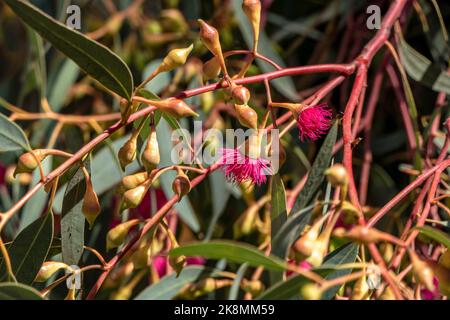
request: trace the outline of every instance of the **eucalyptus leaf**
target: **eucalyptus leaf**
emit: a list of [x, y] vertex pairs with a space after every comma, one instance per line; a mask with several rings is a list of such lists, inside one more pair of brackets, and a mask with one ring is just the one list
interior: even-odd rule
[[81, 33], [71, 29], [54, 19], [31, 4], [22, 0], [4, 0], [18, 16], [29, 26], [38, 32], [40, 35], [51, 43], [59, 50], [79, 65], [81, 69], [98, 81], [107, 88], [125, 98], [130, 99], [133, 89], [133, 81], [131, 73], [127, 65], [114, 53], [109, 49], [101, 44], [90, 39]]
[[44, 300], [43, 298], [37, 290], [29, 286], [23, 284], [17, 283], [0, 283], [0, 300]]
[[436, 228], [434, 228], [430, 226], [424, 226], [420, 227], [415, 228], [422, 234], [442, 244], [448, 248], [449, 250], [450, 248], [450, 235]]
[[19, 126], [10, 120], [4, 114], [0, 113], [0, 153], [5, 152], [16, 151], [20, 151], [22, 150], [26, 151], [30, 151], [31, 147], [27, 138], [25, 134]]
[[324, 173], [325, 169], [329, 167], [332, 156], [333, 148], [336, 142], [338, 130], [338, 121], [336, 121], [331, 128], [320, 149], [313, 164], [309, 173], [308, 178], [304, 186], [294, 204], [292, 209], [292, 213], [298, 212], [301, 209], [308, 205], [313, 198], [322, 183], [324, 179]]
[[31, 284], [34, 280], [43, 263], [45, 260], [52, 242], [53, 236], [53, 214], [49, 212], [31, 224], [20, 233], [18, 235], [8, 249], [11, 261], [12, 270], [18, 282], [25, 284]]
[[[78, 265], [78, 264], [83, 253], [84, 245], [85, 217], [82, 211], [83, 200], [86, 188], [86, 183], [84, 174], [82, 168], [79, 168], [75, 173], [68, 183], [64, 196], [61, 214], [61, 235], [62, 257], [63, 262], [69, 265]], [[90, 172], [90, 168], [89, 161], [85, 161], [85, 168]]]
[[197, 243], [189, 244], [173, 249], [169, 253], [170, 256], [178, 256], [182, 255], [189, 256], [200, 256], [211, 259], [226, 259], [238, 263], [246, 263], [251, 266], [257, 267], [262, 266], [270, 270], [279, 271], [285, 270], [285, 262], [277, 257], [273, 256], [266, 256], [255, 247], [247, 244], [233, 241], [223, 240], [221, 241], [211, 241], [207, 243]]

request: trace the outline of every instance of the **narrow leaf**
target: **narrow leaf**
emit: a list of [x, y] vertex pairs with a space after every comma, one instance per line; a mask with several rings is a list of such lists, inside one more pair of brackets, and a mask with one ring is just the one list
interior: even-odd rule
[[292, 211], [294, 213], [305, 207], [313, 198], [322, 183], [324, 179], [324, 173], [325, 169], [329, 167], [332, 156], [333, 147], [336, 142], [338, 129], [338, 121], [336, 121], [330, 130], [327, 136], [324, 141], [322, 146], [317, 155], [315, 160], [309, 173], [308, 178], [304, 186], [294, 204]]
[[213, 241], [206, 243], [195, 243], [176, 248], [169, 252], [169, 256], [178, 256], [182, 255], [189, 256], [202, 256], [211, 259], [226, 259], [238, 263], [248, 263], [248, 265], [256, 267], [262, 266], [270, 270], [280, 271], [285, 270], [285, 262], [277, 257], [271, 256], [266, 256], [255, 247], [245, 244], [233, 241]]
[[133, 89], [133, 81], [130, 70], [124, 62], [114, 53], [106, 47], [90, 39], [81, 33], [71, 29], [54, 19], [31, 4], [22, 0], [4, 0], [18, 16], [29, 26], [38, 32], [40, 35], [51, 43], [59, 50], [79, 65], [81, 69], [98, 81], [107, 88], [125, 98], [130, 99]]
[[25, 134], [19, 126], [7, 118], [4, 114], [0, 113], [0, 152], [18, 151], [23, 150], [29, 151], [31, 148], [28, 140]]
[[450, 249], [450, 235], [438, 229], [428, 226], [424, 226], [420, 227], [415, 228], [422, 234], [444, 245], [449, 249]]
[[37, 290], [29, 286], [18, 283], [0, 283], [0, 300], [44, 300]]
[[[83, 199], [86, 188], [85, 177], [81, 168], [79, 168], [68, 183], [64, 196], [61, 215], [61, 234], [62, 256], [63, 262], [69, 265], [77, 265], [83, 253], [84, 242], [85, 220], [82, 210]], [[85, 163], [86, 169], [90, 171], [88, 163]]]

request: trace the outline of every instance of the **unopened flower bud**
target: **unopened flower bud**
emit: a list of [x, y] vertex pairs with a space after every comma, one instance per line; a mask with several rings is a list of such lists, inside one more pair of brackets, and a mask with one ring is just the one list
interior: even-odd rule
[[243, 236], [246, 236], [250, 234], [256, 227], [255, 221], [256, 221], [258, 214], [258, 207], [254, 205], [248, 208], [238, 219], [233, 226], [233, 230], [234, 236], [237, 239]]
[[205, 113], [209, 113], [214, 104], [214, 93], [210, 91], [204, 93], [200, 96], [202, 109]]
[[184, 101], [179, 99], [170, 98], [165, 100], [157, 101], [153, 101], [153, 104], [163, 112], [164, 112], [178, 119], [179, 118], [191, 116], [198, 116], [198, 114], [191, 109]]
[[254, 51], [256, 51], [259, 37], [260, 26], [261, 8], [261, 4], [260, 0], [243, 0], [242, 4], [242, 8], [245, 14], [251, 23], [254, 37]]
[[396, 299], [395, 295], [390, 286], [387, 286], [385, 290], [383, 292], [379, 299], [382, 300], [396, 300]]
[[173, 182], [172, 187], [173, 192], [179, 197], [179, 201], [180, 201], [182, 197], [183, 197], [189, 193], [191, 189], [191, 185], [190, 181], [188, 177], [182, 170], [178, 170], [178, 174]]
[[237, 115], [237, 117], [241, 125], [253, 129], [257, 129], [258, 119], [257, 113], [256, 113], [254, 109], [253, 109], [247, 105], [243, 104], [245, 105], [234, 104]]
[[344, 223], [348, 225], [351, 225], [356, 223], [362, 214], [358, 209], [349, 202], [344, 200], [341, 206], [341, 211], [343, 215]]
[[98, 215], [100, 214], [101, 210], [100, 204], [97, 195], [94, 190], [91, 180], [87, 178], [86, 183], [86, 190], [84, 196], [82, 207], [82, 211], [88, 223], [91, 229]]
[[150, 173], [151, 171], [155, 169], [160, 162], [160, 155], [158, 142], [156, 132], [155, 130], [151, 130], [150, 134], [148, 138], [146, 146], [143, 153], [141, 157], [141, 161], [146, 171]]
[[53, 261], [47, 261], [45, 262], [44, 262], [39, 271], [36, 277], [35, 281], [38, 282], [44, 282], [46, 281], [59, 270], [68, 268], [68, 267], [65, 263]]
[[335, 187], [347, 185], [349, 180], [347, 171], [346, 171], [345, 167], [341, 164], [336, 164], [330, 167], [331, 168], [326, 169], [324, 173], [328, 180], [331, 185]]
[[16, 167], [14, 166], [9, 166], [6, 171], [5, 174], [5, 180], [7, 184], [12, 184], [16, 181], [21, 185], [25, 186], [29, 185], [32, 181], [32, 175], [29, 173], [21, 173], [14, 176], [14, 171], [15, 173]]
[[142, 201], [144, 197], [148, 190], [148, 186], [144, 185], [141, 185], [137, 187], [129, 190], [124, 193], [123, 198], [125, 208], [136, 208]]
[[133, 189], [144, 183], [144, 182], [148, 180], [148, 173], [146, 172], [141, 172], [133, 175], [127, 176], [122, 179], [122, 185], [124, 189], [128, 190]]
[[170, 265], [172, 269], [176, 272], [177, 276], [180, 274], [184, 267], [186, 263], [186, 257], [183, 255], [179, 256], [170, 256], [168, 260]]
[[141, 269], [147, 267], [149, 262], [149, 259], [151, 255], [151, 246], [145, 243], [143, 243], [133, 254], [131, 258], [132, 261], [135, 269]]
[[246, 87], [239, 85], [237, 86], [235, 86], [232, 90], [232, 97], [234, 101], [235, 104], [240, 105], [247, 105], [247, 104], [250, 99], [250, 92]]
[[219, 59], [219, 63], [226, 73], [225, 67], [226, 69], [225, 64], [223, 56], [218, 32], [215, 28], [211, 26], [201, 19], [197, 19], [200, 26], [200, 37], [202, 42], [213, 55]]
[[410, 250], [409, 252], [410, 260], [412, 264], [414, 274], [418, 282], [422, 285], [427, 289], [433, 292], [435, 288], [434, 281], [434, 273], [432, 269], [426, 262], [421, 260], [414, 251]]
[[309, 257], [312, 253], [316, 242], [323, 224], [325, 220], [325, 217], [323, 217], [313, 224], [310, 229], [295, 242], [294, 246], [295, 250], [301, 254], [306, 257]]
[[24, 173], [31, 173], [38, 167], [40, 162], [41, 162], [46, 158], [48, 154], [48, 150], [44, 149], [37, 149], [32, 152], [28, 152], [20, 156], [18, 162], [17, 166], [14, 172], [13, 176], [14, 178], [17, 174]]
[[216, 78], [219, 76], [221, 70], [221, 66], [218, 57], [214, 57], [203, 64], [203, 76], [205, 81]]
[[126, 166], [133, 162], [136, 158], [137, 144], [137, 137], [138, 136], [132, 135], [129, 140], [125, 143], [119, 151], [118, 156], [122, 170], [125, 170]]
[[254, 297], [256, 297], [258, 296], [264, 291], [265, 287], [263, 283], [261, 281], [257, 280], [253, 280], [249, 281], [243, 281], [242, 285], [241, 286], [243, 290], [249, 293]]
[[193, 47], [192, 43], [189, 47], [185, 48], [175, 49], [171, 50], [168, 54], [163, 60], [162, 64], [160, 66], [158, 71], [161, 72], [165, 72], [170, 71], [183, 65], [186, 63], [187, 59], [193, 48]]
[[300, 288], [300, 296], [305, 300], [320, 300], [322, 295], [322, 292], [320, 288], [316, 284], [312, 283], [307, 283]]
[[358, 225], [354, 227], [350, 230], [346, 231], [342, 228], [338, 228], [334, 230], [334, 235], [337, 237], [342, 237], [347, 238], [363, 243], [376, 243], [385, 240], [385, 236], [384, 236], [383, 232], [376, 230], [376, 229]]
[[109, 250], [118, 247], [124, 243], [125, 239], [129, 232], [131, 228], [139, 224], [139, 220], [135, 219], [119, 224], [108, 232], [107, 237], [107, 241], [106, 246], [108, 251]]
[[351, 299], [354, 300], [367, 300], [369, 297], [370, 293], [370, 289], [367, 282], [367, 277], [363, 276], [356, 281], [354, 285], [352, 294]]

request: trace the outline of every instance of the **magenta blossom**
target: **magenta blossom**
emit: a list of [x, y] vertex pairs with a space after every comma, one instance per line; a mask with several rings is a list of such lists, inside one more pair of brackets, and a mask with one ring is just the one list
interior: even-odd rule
[[441, 296], [439, 289], [439, 282], [436, 276], [433, 279], [433, 283], [435, 288], [433, 291], [426, 289], [422, 289], [421, 292], [421, 296], [423, 300], [435, 300], [440, 298]]
[[297, 120], [297, 125], [299, 132], [299, 137], [303, 142], [307, 140], [314, 141], [318, 139], [327, 132], [331, 124], [332, 112], [328, 107], [326, 103], [324, 103], [314, 106], [310, 106], [303, 109], [299, 114]]
[[244, 155], [237, 149], [224, 148], [220, 150], [221, 158], [219, 162], [227, 178], [228, 179], [233, 182], [238, 183], [248, 180], [257, 185], [265, 183], [267, 179], [266, 175], [270, 175], [272, 171], [270, 162], [266, 159], [260, 157], [255, 159]]

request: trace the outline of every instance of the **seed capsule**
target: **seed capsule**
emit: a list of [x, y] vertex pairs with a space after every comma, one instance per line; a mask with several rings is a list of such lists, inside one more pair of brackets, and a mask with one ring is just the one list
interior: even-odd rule
[[107, 242], [106, 246], [108, 251], [109, 250], [118, 247], [124, 243], [125, 239], [129, 232], [131, 228], [139, 224], [139, 220], [135, 219], [120, 224], [109, 231], [107, 235]]
[[53, 261], [45, 261], [41, 267], [35, 280], [37, 282], [44, 282], [46, 281], [54, 274], [59, 270], [68, 268], [68, 267], [65, 263]]
[[133, 135], [123, 146], [119, 151], [118, 156], [122, 170], [125, 170], [126, 166], [133, 162], [136, 158], [137, 144], [137, 136]]
[[162, 63], [159, 67], [159, 72], [165, 72], [170, 71], [181, 66], [185, 64], [193, 48], [193, 44], [192, 43], [189, 47], [185, 48], [175, 49], [171, 50], [168, 54], [164, 59]]
[[345, 168], [342, 164], [336, 164], [331, 167], [327, 169], [324, 173], [328, 180], [331, 185], [335, 187], [339, 186], [343, 186], [348, 184], [348, 174]]
[[250, 99], [250, 91], [246, 88], [244, 86], [238, 85], [240, 86], [235, 86], [232, 90], [232, 97], [234, 101], [235, 104], [240, 105], [247, 105], [247, 104]]
[[48, 150], [44, 149], [37, 149], [32, 152], [34, 153], [28, 152], [20, 156], [18, 162], [17, 166], [15, 169], [13, 176], [14, 178], [17, 174], [24, 173], [32, 173], [39, 165], [39, 163], [43, 161], [48, 155]]
[[181, 170], [179, 168], [178, 173], [178, 174], [173, 182], [172, 187], [173, 192], [179, 197], [179, 201], [180, 201], [182, 197], [183, 197], [189, 193], [191, 189], [191, 184], [189, 179], [185, 173]]
[[148, 173], [146, 172], [141, 172], [133, 175], [127, 176], [122, 179], [122, 185], [124, 189], [128, 190], [133, 189], [144, 183], [148, 178]]
[[141, 158], [141, 161], [146, 171], [150, 173], [151, 171], [155, 169], [160, 162], [160, 158], [159, 147], [156, 132], [155, 130], [151, 130], [150, 136], [148, 138], [147, 143]]
[[247, 105], [243, 105], [235, 104], [235, 108], [239, 122], [244, 126], [253, 129], [257, 129], [258, 118], [257, 114], [252, 108]]
[[87, 178], [86, 183], [86, 189], [83, 201], [82, 207], [82, 211], [87, 221], [88, 221], [89, 227], [91, 229], [98, 215], [100, 214], [101, 210], [100, 204], [97, 195], [94, 190], [91, 180]]

